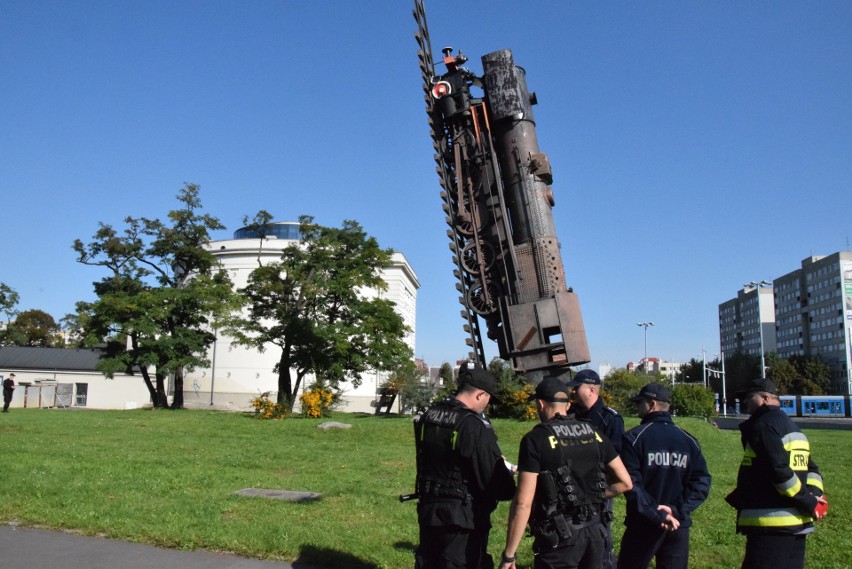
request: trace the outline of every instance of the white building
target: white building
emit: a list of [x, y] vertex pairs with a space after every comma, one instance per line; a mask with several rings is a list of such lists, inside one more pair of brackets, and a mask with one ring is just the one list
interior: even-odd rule
[[[269, 392], [276, 393], [278, 389], [278, 377], [273, 369], [280, 356], [280, 348], [272, 344], [264, 351], [233, 345], [228, 337], [220, 334], [208, 356], [211, 362], [211, 368], [198, 369], [186, 375], [184, 397], [186, 406], [210, 405], [238, 409], [248, 409], [250, 401], [260, 393]], [[246, 287], [250, 272], [261, 263], [277, 262], [286, 247], [299, 240], [299, 224], [295, 222], [271, 223], [266, 239], [260, 239], [249, 227], [236, 231], [233, 239], [213, 241], [207, 246], [227, 271], [236, 288]], [[388, 285], [385, 291], [365, 290], [364, 297], [371, 298], [378, 294], [395, 303], [397, 311], [410, 331], [405, 340], [414, 354], [416, 299], [419, 280], [403, 254], [394, 252], [392, 266], [382, 272], [382, 278]], [[386, 376], [374, 373], [364, 377], [361, 386], [355, 389], [351, 383], [344, 384], [344, 411], [372, 411], [370, 404], [375, 398], [376, 390]], [[315, 378], [308, 375], [300, 387], [300, 391], [309, 386]]]
[[106, 377], [96, 368], [102, 353], [96, 349], [74, 349], [7, 346], [0, 348], [0, 375], [7, 377], [14, 372], [16, 386], [11, 403], [11, 408], [60, 408], [77, 407], [95, 409], [136, 409], [150, 404], [150, 396], [141, 375], [116, 374], [112, 379]]

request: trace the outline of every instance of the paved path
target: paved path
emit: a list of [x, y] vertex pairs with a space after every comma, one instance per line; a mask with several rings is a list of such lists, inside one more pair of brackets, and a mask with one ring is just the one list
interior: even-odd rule
[[66, 532], [32, 529], [9, 525], [0, 525], [0, 568], [7, 569], [310, 569], [301, 563], [290, 564], [242, 558], [237, 556], [203, 551], [182, 551], [165, 549], [147, 545], [95, 537], [85, 537]]

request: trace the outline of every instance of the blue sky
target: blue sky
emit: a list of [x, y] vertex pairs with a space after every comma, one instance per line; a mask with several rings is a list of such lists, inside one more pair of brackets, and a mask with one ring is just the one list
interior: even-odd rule
[[[0, 188], [2, 208], [0, 279], [21, 293], [20, 309], [40, 308], [59, 318], [73, 310], [75, 301], [93, 299], [91, 283], [103, 275], [76, 263], [71, 244], [76, 237], [87, 241], [100, 223], [119, 224], [126, 215], [164, 217], [184, 181], [200, 184], [206, 212], [218, 216], [229, 229], [213, 237], [228, 238], [246, 216], [265, 208], [281, 221], [309, 214], [328, 226], [355, 218], [385, 246], [404, 252], [420, 278], [416, 353], [434, 365], [466, 355], [422, 96], [410, 1], [81, 1], [5, 0], [0, 4]], [[540, 100], [536, 112], [538, 138], [554, 169], [555, 220], [569, 282], [580, 296], [593, 362], [621, 366], [644, 355], [642, 320], [657, 323], [648, 332], [648, 355], [679, 361], [718, 351], [717, 307], [750, 280], [772, 279], [796, 268], [805, 257], [849, 249], [852, 180], [852, 3], [845, 1], [795, 2], [779, 1], [523, 2], [426, 0], [433, 48], [452, 46], [470, 56], [468, 67], [479, 73], [481, 55], [509, 47]]]

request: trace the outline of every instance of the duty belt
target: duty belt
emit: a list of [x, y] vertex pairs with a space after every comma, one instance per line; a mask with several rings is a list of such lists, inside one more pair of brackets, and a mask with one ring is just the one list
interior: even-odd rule
[[421, 491], [421, 496], [431, 496], [439, 498], [453, 498], [461, 500], [466, 503], [471, 499], [470, 493], [462, 487], [452, 484], [443, 484], [432, 481], [424, 481]]

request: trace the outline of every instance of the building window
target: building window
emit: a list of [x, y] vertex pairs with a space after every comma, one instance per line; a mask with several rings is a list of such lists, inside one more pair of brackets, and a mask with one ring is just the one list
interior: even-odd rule
[[76, 383], [76, 406], [86, 406], [87, 398], [87, 393], [88, 383]]

